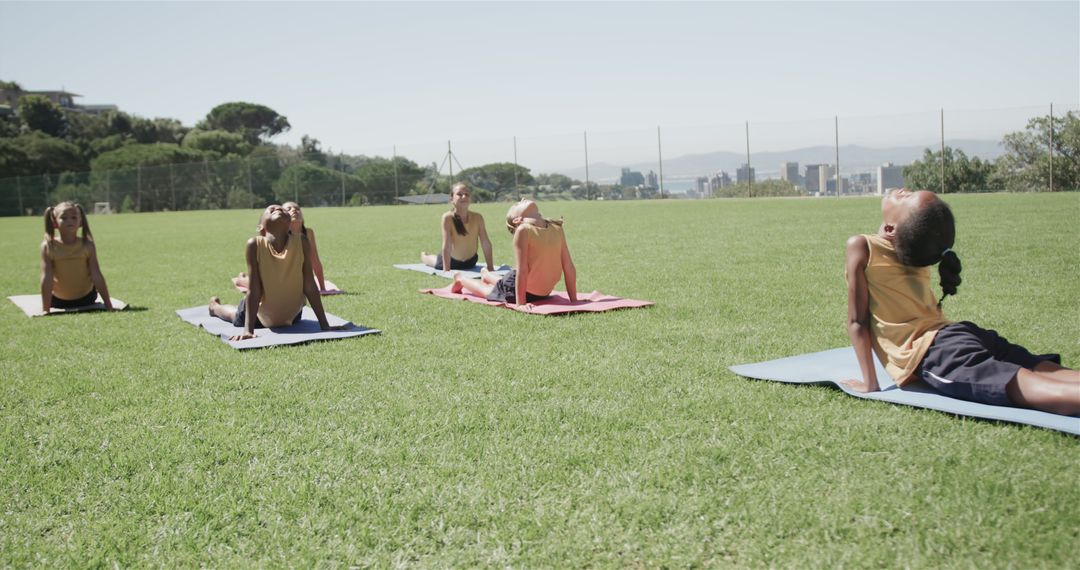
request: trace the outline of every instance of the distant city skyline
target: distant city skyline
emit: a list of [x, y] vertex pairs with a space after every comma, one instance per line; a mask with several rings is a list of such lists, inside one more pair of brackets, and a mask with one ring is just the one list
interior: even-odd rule
[[[661, 127], [664, 158], [721, 151], [744, 152], [748, 120], [752, 153], [834, 144], [834, 117], [839, 117], [840, 144], [873, 147], [933, 145], [940, 137], [940, 108], [945, 110], [946, 139], [999, 140], [1004, 133], [1021, 129], [1032, 116], [1080, 110], [1080, 2], [854, 3], [264, 3], [52, 3], [0, 2], [0, 78], [36, 90], [65, 88], [82, 95], [81, 104], [115, 104], [123, 111], [146, 117], [172, 117], [192, 126], [217, 104], [239, 100], [265, 104], [288, 117], [293, 129], [273, 141], [296, 146], [304, 134], [320, 139], [326, 151], [388, 156], [395, 152], [423, 164], [440, 161], [450, 140], [464, 166], [513, 161], [516, 136], [518, 161], [538, 172], [562, 171], [583, 164], [584, 132], [589, 132], [589, 162], [624, 165], [651, 160], [657, 153], [657, 127]], [[773, 170], [779, 165], [752, 160], [754, 168]]]

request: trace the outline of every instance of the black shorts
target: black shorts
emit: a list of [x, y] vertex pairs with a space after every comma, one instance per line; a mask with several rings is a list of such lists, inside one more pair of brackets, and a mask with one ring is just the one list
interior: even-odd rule
[[1034, 355], [1023, 347], [1010, 343], [995, 331], [983, 329], [970, 322], [959, 322], [950, 324], [939, 330], [933, 342], [925, 355], [918, 371], [921, 378], [938, 391], [955, 398], [987, 404], [1008, 406], [1013, 405], [1006, 392], [1006, 386], [1016, 375], [1020, 368], [1032, 369], [1043, 361], [1051, 361], [1060, 364], [1060, 354]]
[[[237, 307], [237, 309], [232, 322], [233, 326], [241, 327], [245, 327], [246, 311], [246, 295], [241, 300]], [[295, 317], [291, 323], [293, 326], [301, 320], [302, 313], [302, 309]], [[256, 315], [255, 324], [255, 328], [267, 328], [259, 320]]]
[[97, 303], [98, 293], [94, 287], [88, 294], [80, 298], [73, 300], [66, 300], [53, 295], [51, 303], [51, 308], [64, 309], [69, 309], [89, 306]]
[[[478, 254], [474, 254], [472, 257], [463, 261], [451, 257], [450, 270], [467, 270], [472, 269], [477, 265], [478, 259]], [[443, 259], [441, 254], [436, 256], [436, 262], [433, 269], [439, 270], [443, 270]]]
[[[516, 304], [516, 269], [512, 269], [501, 279], [496, 283], [492, 291], [486, 297], [487, 300], [512, 304]], [[543, 300], [548, 299], [551, 295], [536, 295], [526, 292], [526, 303], [534, 303]]]

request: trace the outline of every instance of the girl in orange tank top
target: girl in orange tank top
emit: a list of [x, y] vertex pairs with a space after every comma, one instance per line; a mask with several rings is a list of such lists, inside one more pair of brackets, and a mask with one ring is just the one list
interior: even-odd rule
[[[96, 304], [98, 297], [109, 310], [113, 308], [106, 283], [99, 266], [95, 246], [86, 216], [81, 206], [73, 202], [67, 201], [46, 209], [44, 214], [45, 236], [41, 246], [41, 287], [42, 311], [48, 314], [52, 308], [72, 308]], [[78, 236], [80, 228], [83, 235]]]
[[[1060, 355], [1038, 355], [972, 323], [946, 321], [940, 309], [946, 295], [955, 295], [960, 284], [961, 262], [954, 251], [955, 223], [950, 207], [933, 192], [902, 189], [888, 194], [882, 202], [882, 223], [876, 235], [855, 235], [847, 241], [846, 272], [848, 295], [848, 331], [863, 377], [843, 382], [856, 391], [869, 392], [880, 390], [872, 359], [875, 352], [899, 386], [919, 379], [948, 396], [987, 404], [1023, 407], [1067, 415], [1080, 415], [1080, 372], [1060, 366]], [[937, 263], [943, 295], [935, 302], [926, 268]]]
[[515, 258], [514, 268], [503, 278], [484, 269], [481, 280], [465, 279], [455, 272], [452, 290], [456, 293], [465, 292], [492, 300], [504, 302], [515, 309], [527, 312], [532, 311], [532, 303], [548, 297], [560, 279], [564, 281], [568, 297], [573, 302], [577, 302], [576, 281], [576, 271], [562, 229], [562, 221], [542, 217], [537, 204], [531, 200], [522, 200], [509, 208], [506, 219], [506, 227], [513, 236], [513, 246]]

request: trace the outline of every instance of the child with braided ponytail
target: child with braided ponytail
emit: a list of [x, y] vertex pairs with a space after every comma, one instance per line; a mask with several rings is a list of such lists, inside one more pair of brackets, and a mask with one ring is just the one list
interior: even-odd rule
[[[848, 333], [860, 365], [862, 379], [844, 381], [844, 385], [865, 393], [880, 389], [872, 359], [875, 353], [899, 387], [920, 379], [947, 396], [988, 404], [1032, 408], [1065, 415], [1080, 415], [1080, 372], [1062, 367], [1059, 354], [1036, 355], [990, 331], [969, 322], [951, 322], [944, 317], [940, 306], [946, 295], [955, 295], [960, 282], [961, 262], [954, 250], [955, 224], [950, 207], [932, 192], [901, 189], [888, 194], [882, 202], [883, 223], [877, 234], [856, 235], [848, 240], [846, 250], [846, 276], [848, 292]], [[937, 263], [943, 295], [936, 299], [930, 287], [929, 266]]]
[[[53, 207], [47, 208], [44, 215], [45, 229], [44, 239], [41, 245], [41, 287], [42, 311], [47, 314], [53, 308], [75, 308], [96, 304], [99, 293], [104, 305], [111, 310], [112, 303], [105, 280], [99, 268], [95, 246], [86, 216], [81, 206], [73, 202], [65, 201]], [[78, 236], [80, 228], [82, 235]]]

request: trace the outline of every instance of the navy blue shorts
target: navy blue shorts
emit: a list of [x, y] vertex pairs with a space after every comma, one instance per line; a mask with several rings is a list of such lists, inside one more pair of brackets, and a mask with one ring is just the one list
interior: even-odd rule
[[[241, 300], [237, 307], [232, 324], [237, 327], [245, 327], [246, 311], [246, 294]], [[296, 316], [291, 323], [293, 326], [301, 320], [302, 313], [302, 309]], [[256, 315], [255, 324], [255, 328], [266, 328], [259, 320]]]
[[78, 308], [93, 305], [97, 302], [98, 293], [94, 287], [88, 294], [80, 298], [73, 300], [66, 300], [53, 295], [51, 303], [51, 308], [63, 309]]
[[928, 384], [943, 394], [960, 399], [994, 405], [1013, 406], [1006, 392], [1006, 385], [1015, 378], [1020, 368], [1032, 369], [1043, 361], [1051, 361], [1060, 364], [1060, 355], [1054, 354], [1034, 355], [1023, 347], [1010, 343], [995, 331], [983, 329], [967, 321], [950, 324], [939, 330], [920, 366], [919, 375]]
[[[477, 265], [478, 259], [478, 254], [475, 254], [467, 260], [462, 261], [451, 257], [450, 270], [468, 270], [472, 269]], [[443, 270], [443, 259], [441, 254], [436, 256], [436, 261], [434, 268], [438, 270]]]
[[[512, 304], [516, 304], [516, 269], [512, 269], [502, 278], [496, 283], [492, 291], [486, 297], [487, 300]], [[548, 299], [550, 295], [541, 296], [526, 292], [526, 303], [534, 303], [543, 300]]]

